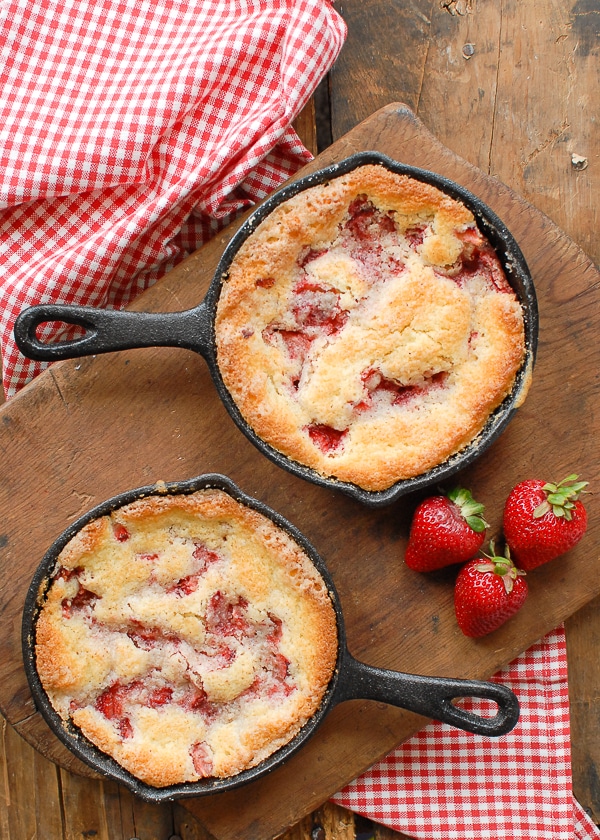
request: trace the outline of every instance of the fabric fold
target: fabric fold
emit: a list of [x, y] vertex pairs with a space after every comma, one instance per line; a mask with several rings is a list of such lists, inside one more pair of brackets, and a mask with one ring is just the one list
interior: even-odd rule
[[[329, 3], [322, 0], [113, 0], [9, 0], [0, 6], [0, 277], [0, 347], [6, 396], [12, 395], [44, 367], [19, 355], [11, 334], [20, 310], [36, 303], [64, 303], [121, 308], [243, 211], [266, 196], [311, 159], [290, 125], [337, 57], [346, 35], [345, 24]], [[48, 326], [42, 336], [48, 341], [57, 328]]]
[[[251, 205], [267, 196], [311, 159], [291, 125], [339, 54], [346, 34], [346, 25], [327, 0], [63, 0], [5, 0], [0, 6], [0, 345], [5, 393], [11, 397], [44, 367], [19, 355], [11, 331], [19, 311], [40, 302], [122, 308]], [[514, 732], [500, 739], [480, 738], [434, 722], [338, 793], [335, 802], [421, 840], [520, 839], [534, 840], [586, 840], [600, 837], [600, 832], [572, 796], [565, 639], [560, 627], [495, 677], [514, 689], [522, 704], [522, 718]], [[48, 326], [44, 338], [57, 334]]]
[[[571, 782], [569, 705], [565, 629], [560, 627], [523, 653], [492, 679], [511, 687], [521, 704], [520, 720], [514, 730], [501, 738], [487, 738], [467, 733], [435, 721], [396, 749], [337, 794], [334, 802], [419, 840], [568, 840], [600, 837], [600, 831], [573, 797]], [[484, 701], [472, 700], [469, 707], [481, 714], [484, 710]]]

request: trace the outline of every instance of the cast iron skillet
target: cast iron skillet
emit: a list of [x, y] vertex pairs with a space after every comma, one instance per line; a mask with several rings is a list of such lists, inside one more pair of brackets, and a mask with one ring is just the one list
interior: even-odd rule
[[[127, 492], [105, 501], [72, 524], [53, 544], [44, 556], [28, 590], [23, 613], [22, 638], [25, 670], [36, 705], [55, 734], [76, 755], [96, 771], [127, 786], [133, 793], [150, 802], [158, 802], [213, 793], [231, 789], [256, 779], [279, 766], [309, 739], [332, 708], [340, 702], [353, 699], [370, 699], [407, 709], [477, 734], [499, 737], [513, 729], [519, 719], [519, 706], [516, 696], [506, 687], [495, 683], [419, 676], [372, 667], [355, 659], [348, 651], [341, 605], [331, 577], [324, 562], [315, 549], [293, 525], [265, 505], [243, 493], [230, 479], [218, 474], [207, 474], [184, 482], [147, 486]], [[162, 788], [152, 787], [135, 778], [85, 738], [74, 724], [66, 724], [53, 709], [42, 686], [36, 670], [35, 647], [35, 627], [40, 608], [59, 554], [68, 541], [88, 522], [143, 497], [159, 494], [184, 494], [207, 488], [219, 488], [241, 503], [261, 513], [289, 534], [305, 551], [326, 583], [336, 615], [338, 638], [338, 653], [335, 671], [319, 708], [292, 741], [255, 767], [227, 779], [209, 779]], [[489, 698], [499, 706], [494, 717], [483, 717], [455, 706], [451, 701], [461, 697]]]
[[[376, 152], [361, 152], [291, 183], [276, 192], [251, 214], [232, 238], [221, 258], [205, 299], [193, 309], [172, 313], [153, 313], [107, 310], [76, 306], [42, 305], [29, 308], [18, 316], [14, 329], [15, 341], [24, 355], [36, 360], [51, 361], [126, 349], [155, 346], [175, 346], [198, 352], [206, 361], [220, 398], [238, 427], [260, 451], [281, 467], [313, 483], [342, 491], [371, 507], [386, 505], [403, 495], [442, 481], [467, 466], [487, 449], [506, 427], [525, 393], [535, 358], [538, 329], [537, 301], [533, 282], [520, 248], [501, 220], [478, 198], [457, 184], [429, 171], [404, 165]], [[384, 491], [369, 491], [347, 482], [324, 476], [277, 451], [258, 436], [240, 413], [221, 377], [216, 351], [214, 323], [220, 291], [234, 257], [245, 240], [275, 207], [301, 191], [347, 173], [363, 164], [380, 164], [394, 172], [407, 175], [437, 187], [465, 204], [475, 216], [478, 226], [497, 251], [509, 281], [519, 298], [524, 311], [526, 355], [511, 392], [490, 417], [485, 427], [473, 442], [438, 466], [414, 478], [399, 481]], [[36, 337], [38, 325], [52, 321], [63, 322], [85, 328], [85, 335], [75, 340], [47, 344]]]

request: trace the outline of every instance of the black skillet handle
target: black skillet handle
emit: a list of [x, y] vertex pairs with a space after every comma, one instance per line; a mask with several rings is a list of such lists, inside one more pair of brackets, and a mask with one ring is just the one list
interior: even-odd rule
[[[194, 350], [205, 356], [211, 352], [212, 344], [210, 315], [204, 302], [194, 309], [172, 313], [156, 313], [121, 310], [106, 310], [89, 307], [58, 305], [38, 305], [25, 310], [18, 316], [14, 328], [15, 341], [22, 354], [31, 359], [42, 361], [54, 361], [127, 349], [156, 346], [174, 346]], [[85, 333], [82, 337], [53, 343], [40, 341], [35, 332], [40, 325], [47, 322], [59, 322], [84, 328]]]
[[[490, 736], [501, 736], [511, 731], [518, 722], [520, 710], [518, 700], [512, 691], [504, 686], [490, 682], [419, 676], [376, 668], [362, 663], [347, 654], [341, 672], [339, 689], [343, 695], [341, 699], [371, 699], [397, 706], [446, 723], [472, 733]], [[451, 701], [463, 697], [487, 698], [497, 703], [498, 709], [494, 717], [483, 717], [455, 706]]]

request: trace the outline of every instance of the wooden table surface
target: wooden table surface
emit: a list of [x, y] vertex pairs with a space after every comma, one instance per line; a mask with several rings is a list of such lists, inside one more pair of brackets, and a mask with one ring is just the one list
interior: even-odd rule
[[[363, 0], [336, 3], [350, 30], [338, 62], [316, 96], [318, 135], [314, 140], [312, 114], [308, 108], [297, 126], [309, 147], [323, 149], [390, 102], [405, 102], [441, 142], [472, 164], [506, 184], [553, 220], [598, 265], [600, 261], [597, 197], [600, 185], [600, 140], [594, 112], [599, 100], [599, 60], [600, 5], [582, 0], [569, 3], [549, 0], [521, 4], [478, 0], [419, 0], [403, 4]], [[206, 840], [207, 833], [186, 807], [144, 805], [116, 786], [80, 776], [57, 767], [24, 742], [10, 725], [4, 722], [0, 760], [3, 765], [0, 805], [0, 838], [10, 840], [95, 837], [99, 840], [171, 840]], [[571, 700], [573, 785], [576, 797], [600, 824], [600, 734], [597, 727], [600, 672], [597, 654], [600, 637], [600, 601], [593, 600], [566, 622]], [[287, 831], [286, 840], [327, 840], [375, 836], [381, 839], [401, 836], [373, 825], [327, 803]]]

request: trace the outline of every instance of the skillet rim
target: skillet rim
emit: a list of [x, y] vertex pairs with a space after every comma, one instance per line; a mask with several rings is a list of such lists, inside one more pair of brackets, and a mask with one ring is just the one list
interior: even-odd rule
[[[211, 354], [207, 361], [218, 394], [236, 425], [264, 455], [281, 468], [315, 485], [339, 491], [372, 508], [387, 506], [406, 495], [443, 482], [473, 463], [497, 440], [513, 418], [520, 405], [520, 398], [530, 379], [536, 360], [539, 329], [539, 315], [536, 292], [532, 276], [524, 256], [515, 238], [499, 216], [479, 197], [456, 182], [433, 171], [405, 164], [377, 151], [360, 151], [290, 182], [266, 198], [251, 214], [234, 234], [222, 254], [203, 302], [210, 314], [210, 340]], [[215, 324], [218, 301], [230, 267], [241, 246], [276, 207], [301, 192], [345, 174], [365, 164], [381, 165], [397, 174], [405, 175], [434, 186], [464, 204], [473, 213], [477, 224], [499, 255], [509, 283], [517, 295], [523, 312], [525, 333], [525, 355], [510, 392], [492, 413], [477, 436], [462, 449], [426, 472], [408, 479], [401, 479], [382, 491], [369, 491], [355, 484], [322, 474], [277, 450], [258, 435], [242, 414], [222, 378], [218, 359]]]
[[[155, 804], [185, 798], [205, 796], [234, 789], [264, 776], [280, 766], [309, 740], [331, 709], [342, 697], [337, 696], [344, 659], [348, 654], [344, 618], [338, 593], [323, 558], [300, 530], [279, 513], [264, 503], [242, 491], [232, 479], [220, 473], [206, 473], [187, 480], [167, 482], [161, 481], [122, 492], [99, 503], [68, 526], [56, 539], [45, 553], [30, 582], [23, 607], [21, 637], [24, 668], [36, 711], [40, 712], [50, 729], [70, 752], [103, 777], [122, 784], [143, 800]], [[242, 504], [264, 515], [296, 541], [307, 555], [325, 582], [336, 618], [337, 640], [336, 664], [319, 706], [292, 739], [258, 764], [235, 775], [221, 779], [212, 778], [162, 787], [155, 787], [142, 781], [126, 770], [113, 758], [98, 748], [70, 721], [64, 721], [52, 705], [43, 687], [37, 671], [35, 652], [35, 627], [45, 595], [50, 585], [58, 556], [67, 543], [88, 523], [146, 496], [183, 495], [210, 488], [220, 489]]]

